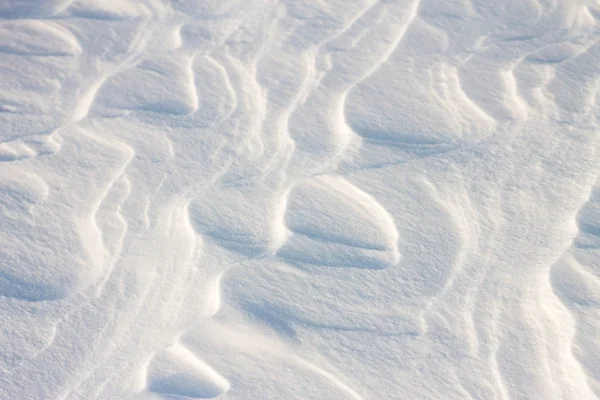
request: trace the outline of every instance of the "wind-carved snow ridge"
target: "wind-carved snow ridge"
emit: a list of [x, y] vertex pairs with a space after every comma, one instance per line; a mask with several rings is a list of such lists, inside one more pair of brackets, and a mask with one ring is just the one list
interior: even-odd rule
[[162, 350], [153, 357], [148, 367], [148, 389], [153, 392], [190, 398], [215, 398], [227, 392], [230, 384], [221, 376], [188, 350], [176, 343]]
[[288, 197], [285, 218], [287, 227], [293, 234], [278, 252], [281, 257], [297, 262], [304, 262], [317, 265], [374, 269], [382, 269], [395, 265], [400, 257], [397, 247], [398, 233], [393, 220], [383, 207], [368, 195], [339, 177], [318, 176], [296, 184]]
[[6, 0], [0, 8], [0, 399], [21, 399], [595, 399], [600, 397], [598, 326], [600, 314], [599, 225], [600, 5], [594, 2], [385, 0], [175, 1], [139, 0]]

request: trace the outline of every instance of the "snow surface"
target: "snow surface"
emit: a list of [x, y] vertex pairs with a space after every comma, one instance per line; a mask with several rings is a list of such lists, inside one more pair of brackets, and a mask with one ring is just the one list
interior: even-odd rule
[[600, 4], [599, 0], [254, 0], [2, 0], [0, 8], [0, 399], [529, 399], [597, 399], [600, 395]]

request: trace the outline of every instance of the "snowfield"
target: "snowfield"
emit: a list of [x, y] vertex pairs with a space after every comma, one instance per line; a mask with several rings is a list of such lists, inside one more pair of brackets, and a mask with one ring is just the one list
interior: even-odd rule
[[590, 0], [2, 0], [0, 8], [0, 400], [314, 399], [318, 400], [599, 399], [600, 390], [600, 1]]

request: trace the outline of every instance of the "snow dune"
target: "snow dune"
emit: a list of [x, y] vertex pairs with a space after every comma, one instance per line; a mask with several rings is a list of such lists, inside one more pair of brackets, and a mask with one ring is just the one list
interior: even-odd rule
[[459, 0], [315, 1], [5, 0], [0, 7], [0, 399], [598, 399], [600, 391], [600, 3], [592, 0]]

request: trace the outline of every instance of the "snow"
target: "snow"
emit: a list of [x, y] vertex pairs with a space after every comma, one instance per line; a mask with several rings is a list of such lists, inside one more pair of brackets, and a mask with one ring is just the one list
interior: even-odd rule
[[596, 399], [600, 397], [600, 5], [597, 0], [361, 0], [203, 1], [181, 0], [5, 0], [0, 7], [0, 399]]

